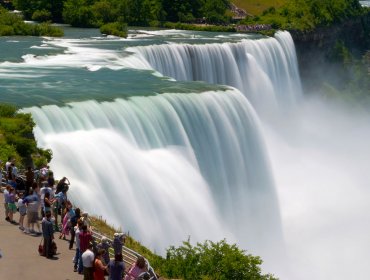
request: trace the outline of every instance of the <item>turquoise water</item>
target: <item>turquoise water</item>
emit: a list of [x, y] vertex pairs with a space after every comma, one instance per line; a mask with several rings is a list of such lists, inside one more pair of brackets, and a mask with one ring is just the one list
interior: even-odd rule
[[[15, 103], [22, 107], [51, 104], [64, 104], [70, 102], [94, 99], [100, 101], [135, 95], [148, 95], [166, 92], [197, 92], [219, 88], [200, 81], [196, 83], [174, 83], [163, 77], [154, 76], [152, 70], [143, 71], [122, 66], [119, 61], [128, 55], [124, 50], [129, 47], [156, 44], [161, 44], [163, 39], [163, 32], [153, 31], [132, 31], [130, 39], [106, 38], [101, 36], [97, 29], [88, 30], [76, 29], [65, 27], [65, 39], [57, 39], [30, 37], [0, 37], [0, 44], [0, 91], [1, 95], [0, 101]], [[238, 41], [249, 36], [234, 37], [227, 34], [216, 37], [206, 33], [201, 36], [197, 33], [183, 32], [167, 32], [166, 41], [170, 42], [183, 43]], [[98, 72], [88, 67], [101, 67]], [[99, 60], [99, 54], [104, 56]]]

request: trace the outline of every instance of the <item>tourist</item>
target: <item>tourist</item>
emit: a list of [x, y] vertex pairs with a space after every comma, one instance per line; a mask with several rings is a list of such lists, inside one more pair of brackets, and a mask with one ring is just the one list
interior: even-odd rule
[[46, 213], [47, 211], [51, 212], [52, 208], [52, 206], [55, 200], [50, 197], [52, 195], [48, 192], [46, 192], [43, 200], [43, 213]]
[[62, 192], [64, 189], [66, 193], [67, 192], [69, 188], [70, 183], [68, 179], [65, 177], [63, 177], [58, 183], [56, 189], [56, 193]]
[[83, 269], [82, 260], [81, 256], [87, 249], [89, 245], [92, 240], [92, 236], [90, 232], [88, 230], [86, 225], [84, 224], [83, 224], [81, 229], [83, 230], [79, 232], [78, 236], [79, 240], [80, 254], [80, 264], [82, 265], [79, 265], [78, 270], [79, 273], [82, 273], [82, 267]]
[[14, 160], [12, 157], [8, 157], [8, 159], [5, 165], [5, 170], [8, 171], [9, 167], [10, 165], [11, 167], [11, 165]]
[[45, 181], [47, 180], [48, 172], [49, 174], [49, 169], [47, 165], [45, 164], [40, 170], [39, 174], [40, 178], [39, 176], [39, 182]]
[[87, 227], [90, 232], [91, 230], [91, 222], [89, 216], [90, 215], [86, 212], [83, 213], [81, 218], [83, 222]]
[[69, 249], [71, 249], [73, 248], [73, 244], [75, 240], [76, 233], [75, 232], [75, 228], [77, 225], [78, 220], [81, 218], [81, 213], [80, 208], [76, 208], [74, 211], [74, 216], [72, 216], [70, 220], [71, 226], [71, 236], [69, 245]]
[[62, 217], [62, 229], [59, 239], [63, 239], [62, 238], [65, 240], [67, 235], [69, 235], [70, 227], [70, 218], [75, 215], [72, 205], [70, 201], [67, 201], [66, 203], [66, 207], [64, 210]]
[[134, 280], [142, 273], [147, 271], [146, 266], [146, 262], [144, 257], [140, 256], [139, 256], [136, 261], [130, 268], [125, 277], [125, 280]]
[[41, 208], [41, 216], [44, 217], [45, 213], [45, 209], [44, 211], [45, 206], [44, 204], [45, 200], [44, 200], [46, 193], [49, 193], [49, 197], [48, 199], [50, 203], [50, 205], [54, 203], [55, 199], [54, 198], [54, 192], [53, 188], [46, 184], [43, 184], [42, 188], [40, 190]]
[[93, 274], [94, 280], [104, 280], [105, 278], [105, 272], [107, 268], [107, 266], [103, 264], [103, 258], [102, 258], [105, 253], [105, 250], [103, 249], [99, 249], [96, 255], [94, 262], [94, 270]]
[[50, 170], [49, 170], [47, 179], [47, 183], [50, 188], [53, 188], [55, 183], [54, 175], [52, 171]]
[[122, 254], [122, 248], [124, 244], [125, 234], [123, 233], [114, 233], [114, 237], [113, 241], [112, 246], [114, 250], [114, 254], [116, 255], [118, 254]]
[[10, 222], [9, 215], [9, 210], [8, 206], [9, 200], [9, 191], [11, 187], [9, 184], [7, 184], [5, 189], [3, 193], [4, 195], [4, 202], [5, 216], [5, 220]]
[[[32, 194], [28, 196], [24, 199], [24, 202], [27, 206], [27, 227], [24, 232], [27, 234], [32, 233], [40, 233], [40, 227], [38, 221], [38, 211], [40, 204], [40, 199], [38, 195], [38, 186], [36, 182], [34, 182], [32, 186]], [[36, 223], [37, 229], [38, 227], [38, 232], [35, 232], [34, 227]]]
[[105, 252], [102, 257], [105, 265], [108, 265], [110, 261], [109, 250], [109, 249], [111, 246], [111, 245], [107, 237], [103, 236], [105, 237], [102, 237], [101, 241], [98, 245], [97, 243], [97, 249], [104, 249], [105, 251]]
[[24, 218], [26, 215], [27, 209], [25, 204], [23, 200], [24, 194], [21, 193], [19, 196], [18, 203], [17, 201], [19, 213], [20, 214], [19, 219], [19, 229], [23, 231], [24, 229]]
[[16, 186], [16, 182], [14, 177], [12, 164], [8, 167], [7, 172], [7, 183], [13, 187], [14, 189]]
[[15, 192], [15, 190], [12, 186], [9, 190], [8, 199], [8, 212], [9, 222], [13, 224], [16, 224], [16, 222], [13, 218], [13, 215], [17, 212], [17, 208], [15, 204], [16, 197]]
[[12, 162], [11, 165], [12, 169], [12, 173], [14, 180], [18, 177], [18, 168], [16, 167], [14, 162]]
[[65, 191], [63, 191], [56, 194], [55, 195], [56, 202], [54, 204], [54, 209], [55, 227], [57, 231], [58, 229], [58, 214], [62, 214], [64, 210], [65, 204], [67, 200], [67, 197]]
[[74, 271], [75, 273], [80, 265], [80, 270], [78, 270], [82, 273], [83, 268], [82, 267], [82, 261], [80, 261], [80, 255], [81, 257], [80, 250], [80, 243], [79, 234], [82, 229], [83, 223], [81, 220], [78, 220], [77, 224], [74, 228], [74, 231], [77, 237], [75, 240], [76, 242], [76, 250], [74, 260]]
[[94, 280], [93, 275], [94, 256], [94, 254], [92, 250], [92, 244], [89, 243], [86, 249], [81, 256], [83, 265], [83, 270], [84, 280]]
[[0, 187], [2, 187], [3, 181], [3, 173], [2, 164], [2, 160], [0, 160]]
[[25, 173], [26, 178], [25, 187], [25, 196], [28, 196], [30, 194], [30, 190], [34, 181], [35, 175], [30, 165], [29, 167], [28, 165], [27, 170]]
[[42, 231], [44, 243], [43, 251], [43, 255], [48, 258], [49, 258], [53, 257], [54, 251], [53, 253], [52, 243], [54, 236], [53, 224], [51, 218], [51, 212], [49, 211], [45, 211], [45, 216], [42, 221]]
[[123, 261], [123, 259], [122, 254], [116, 254], [113, 261], [113, 258], [109, 263], [107, 269], [109, 273], [109, 280], [122, 280], [124, 275], [125, 265]]

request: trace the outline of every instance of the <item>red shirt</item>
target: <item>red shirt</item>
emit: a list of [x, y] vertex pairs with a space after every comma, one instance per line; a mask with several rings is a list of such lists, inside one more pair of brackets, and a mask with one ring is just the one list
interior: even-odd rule
[[92, 239], [91, 233], [87, 231], [87, 232], [82, 231], [82, 232], [79, 233], [80, 245], [80, 252], [83, 253], [87, 249], [89, 244]]

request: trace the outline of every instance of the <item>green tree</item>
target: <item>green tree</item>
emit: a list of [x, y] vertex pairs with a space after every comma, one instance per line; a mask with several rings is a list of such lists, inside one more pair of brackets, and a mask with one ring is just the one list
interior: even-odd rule
[[30, 114], [20, 113], [14, 105], [4, 104], [0, 104], [0, 156], [1, 160], [5, 161], [10, 157], [15, 158], [17, 162], [19, 162], [22, 168], [22, 163], [33, 156], [37, 155], [42, 161], [47, 163], [51, 160], [52, 154], [50, 150], [45, 150], [38, 148], [33, 133], [33, 129], [35, 125]]
[[63, 14], [63, 16], [64, 22], [70, 24], [75, 27], [96, 27], [96, 21], [94, 17], [94, 14], [93, 9], [91, 5], [88, 5], [88, 2], [84, 0], [67, 0], [64, 5]]
[[118, 11], [117, 7], [115, 7], [111, 1], [104, 0], [102, 1], [96, 2], [92, 7], [93, 14], [97, 21], [103, 23], [101, 24], [110, 23], [116, 21], [118, 17]]
[[168, 278], [180, 278], [186, 280], [210, 279], [215, 280], [227, 280], [232, 279], [245, 280], [249, 279], [260, 280], [272, 280], [276, 278], [269, 274], [262, 274], [260, 266], [263, 261], [258, 257], [247, 254], [238, 248], [235, 244], [231, 245], [227, 244], [225, 240], [219, 242], [205, 241], [203, 244], [199, 243], [195, 246], [191, 245], [190, 239], [177, 248], [171, 246], [167, 251], [167, 255], [163, 270]]
[[226, 22], [227, 20], [226, 15], [225, 17], [226, 12], [230, 6], [230, 1], [226, 0], [205, 0], [204, 4], [201, 10], [202, 10], [204, 17], [206, 17], [207, 21], [211, 23], [219, 23]]

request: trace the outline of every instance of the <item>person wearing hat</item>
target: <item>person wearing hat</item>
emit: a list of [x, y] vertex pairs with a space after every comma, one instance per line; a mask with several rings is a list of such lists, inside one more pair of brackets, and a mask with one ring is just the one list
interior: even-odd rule
[[105, 237], [102, 237], [101, 241], [98, 245], [97, 243], [97, 250], [104, 249], [105, 253], [102, 256], [103, 261], [105, 265], [108, 265], [110, 261], [109, 250], [110, 247], [111, 249], [111, 245], [107, 237], [103, 236]]
[[114, 253], [115, 255], [122, 254], [122, 250], [124, 243], [124, 239], [125, 235], [122, 233], [115, 233], [114, 236], [113, 242], [112, 246], [114, 250]]

